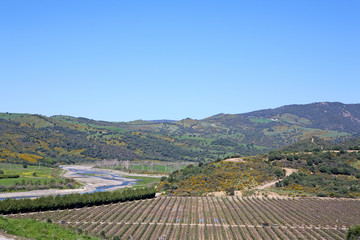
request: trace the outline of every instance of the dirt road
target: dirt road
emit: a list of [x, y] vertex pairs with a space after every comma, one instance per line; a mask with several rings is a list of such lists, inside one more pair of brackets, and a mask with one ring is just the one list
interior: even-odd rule
[[225, 160], [223, 161], [225, 162], [246, 162], [241, 158], [230, 158]]
[[[254, 189], [260, 190], [268, 188], [275, 186], [276, 183], [282, 180], [283, 179], [278, 179], [280, 180], [274, 180], [266, 183], [262, 185], [256, 186]], [[283, 168], [281, 169], [285, 169], [286, 173], [285, 172], [285, 176], [288, 176], [295, 172], [298, 172], [298, 169], [287, 168]]]

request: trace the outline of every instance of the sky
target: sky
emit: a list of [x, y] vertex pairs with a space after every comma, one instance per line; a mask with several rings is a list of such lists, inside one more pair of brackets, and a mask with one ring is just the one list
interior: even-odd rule
[[220, 113], [241, 113], [293, 104], [304, 104], [324, 101], [350, 103], [360, 103], [360, 1], [286, 0], [197, 1], [177, 0], [168, 1], [82, 0], [41, 1], [37, 0], [0, 0], [0, 112], [29, 113], [47, 115], [65, 115], [110, 121], [119, 121], [167, 119], [177, 120], [188, 118], [200, 119]]

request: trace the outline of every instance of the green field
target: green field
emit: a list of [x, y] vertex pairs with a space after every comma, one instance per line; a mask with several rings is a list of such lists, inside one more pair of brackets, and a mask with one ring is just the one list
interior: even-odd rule
[[137, 179], [141, 181], [138, 181], [136, 185], [132, 186], [135, 188], [150, 187], [150, 186], [158, 184], [160, 182], [160, 178], [154, 177], [148, 177], [130, 176], [126, 176], [123, 178]]
[[183, 135], [185, 136], [177, 137], [177, 139], [184, 140], [195, 140], [204, 142], [208, 145], [212, 143], [211, 142], [215, 140], [215, 138], [206, 138], [198, 136], [191, 136]]
[[98, 239], [98, 238], [87, 236], [89, 235], [79, 235], [76, 231], [72, 230], [66, 229], [55, 224], [42, 222], [31, 219], [15, 219], [7, 218], [0, 216], [0, 229], [10, 234], [27, 238], [42, 240], [54, 239], [55, 240], [60, 239], [75, 239], [79, 240], [86, 239]]
[[36, 166], [28, 165], [25, 169], [22, 164], [0, 163], [0, 168], [4, 173], [6, 175], [19, 175], [19, 178], [6, 178], [0, 179], [0, 186], [4, 186], [7, 187], [16, 185], [45, 185], [50, 183], [50, 181], [55, 181], [56, 184], [64, 180], [61, 176], [62, 170], [58, 168], [52, 168], [40, 166]]
[[258, 123], [268, 123], [272, 122], [272, 120], [264, 118], [251, 118], [249, 119], [251, 122]]
[[107, 168], [128, 172], [142, 173], [151, 174], [168, 174], [173, 172], [174, 171], [183, 169], [190, 164], [196, 164], [198, 163], [188, 162], [177, 162], [179, 163], [162, 161], [150, 160], [145, 160], [143, 161], [129, 161], [127, 162], [128, 166], [126, 166], [126, 162], [122, 161], [120, 161], [111, 166], [108, 165], [110, 164], [104, 163], [99, 163], [98, 162], [97, 167], [102, 168]]
[[346, 136], [350, 136], [350, 134], [349, 133], [334, 131], [327, 131], [329, 132], [322, 137], [329, 138], [337, 138]]
[[182, 169], [186, 167], [188, 165], [182, 164], [180, 164], [176, 166], [169, 165], [163, 164], [165, 165], [159, 164], [155, 164], [151, 166], [143, 165], [131, 165], [129, 168], [130, 170], [137, 171], [153, 172], [164, 173], [170, 173], [176, 170]]
[[[21, 176], [22, 177], [33, 177], [33, 173], [36, 172], [36, 176], [38, 177], [45, 178], [52, 178], [57, 177], [60, 175], [60, 171], [61, 170], [52, 168], [46, 167], [41, 166], [27, 165], [27, 168], [24, 168], [22, 164], [1, 163], [0, 164], [0, 169], [7, 175], [14, 175], [16, 174]], [[58, 172], [56, 171], [59, 170]]]
[[27, 114], [11, 113], [0, 113], [0, 118], [5, 119], [14, 119], [22, 117], [25, 117], [29, 115]]
[[[28, 181], [32, 181], [34, 184], [39, 182], [40, 180], [40, 184], [42, 184], [43, 185], [46, 181], [48, 184], [51, 179], [47, 178], [43, 178], [29, 177], [20, 177], [18, 178], [14, 178], [0, 179], [0, 185], [7, 186], [15, 185], [16, 183], [21, 184], [24, 180], [27, 185], [30, 182]], [[55, 182], [59, 182], [63, 179], [54, 179]]]

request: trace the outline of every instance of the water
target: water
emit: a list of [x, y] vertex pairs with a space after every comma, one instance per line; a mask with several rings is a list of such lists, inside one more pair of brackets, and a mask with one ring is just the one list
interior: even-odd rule
[[[97, 186], [95, 190], [87, 192], [88, 193], [96, 192], [100, 192], [117, 187], [130, 186], [136, 184], [137, 181], [141, 181], [142, 180], [129, 181], [125, 178], [123, 178], [114, 174], [110, 174], [106, 172], [101, 172], [101, 170], [98, 171], [94, 170], [90, 170], [92, 171], [87, 170], [75, 169], [72, 168], [67, 170], [74, 172], [73, 176], [84, 177], [90, 177], [89, 174], [92, 174], [91, 178], [92, 177], [108, 180], [118, 181], [122, 183], [114, 185], [107, 185], [98, 187]], [[99, 175], [107, 175], [105, 176], [97, 176]]]
[[[95, 190], [80, 193], [82, 194], [87, 193], [100, 192], [108, 190], [113, 188], [120, 187], [130, 186], [136, 184], [137, 181], [143, 181], [141, 180], [129, 181], [125, 178], [118, 176], [114, 174], [110, 174], [107, 172], [103, 172], [100, 170], [86, 170], [71, 168], [67, 170], [71, 172], [72, 172], [71, 176], [85, 178], [87, 177], [98, 178], [106, 180], [119, 181], [119, 184], [107, 185], [96, 187]], [[35, 196], [29, 196], [9, 197], [13, 199], [34, 198], [39, 198], [40, 196], [41, 195]], [[0, 200], [4, 200], [7, 198], [0, 198]], [[93, 176], [89, 176], [90, 173]], [[59, 194], [62, 195], [67, 195], [65, 194]], [[72, 193], [67, 193], [70, 194]]]

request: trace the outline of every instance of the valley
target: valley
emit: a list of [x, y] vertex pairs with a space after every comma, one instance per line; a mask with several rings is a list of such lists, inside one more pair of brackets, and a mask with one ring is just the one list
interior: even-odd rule
[[[70, 231], [69, 236], [85, 234], [95, 238], [116, 240], [121, 239], [336, 239], [344, 239], [349, 229], [360, 222], [360, 104], [314, 103], [305, 105], [289, 105], [278, 108], [241, 114], [220, 114], [200, 120], [188, 119], [177, 121], [156, 121], [108, 122], [60, 115], [49, 117], [39, 115], [7, 113], [0, 114], [0, 165], [4, 171], [0, 174], [4, 189], [10, 184], [11, 191], [0, 193], [0, 211], [6, 217], [0, 221], [16, 220], [17, 225], [29, 218], [36, 219], [31, 225], [41, 222]], [[4, 198], [21, 198], [17, 200]]]
[[[76, 189], [54, 189], [40, 190], [26, 191], [6, 193], [0, 193], [0, 200], [3, 200], [7, 198], [35, 198], [43, 196], [56, 195], [58, 194], [61, 195], [77, 193], [89, 193], [101, 191], [110, 191], [133, 186], [136, 187], [138, 181], [142, 181], [141, 178], [149, 178], [156, 182], [161, 176], [152, 176], [141, 174], [130, 174], [123, 172], [113, 170], [103, 169], [95, 169], [93, 165], [65, 165], [60, 167], [64, 172], [63, 177], [67, 179], [71, 179], [82, 185], [82, 186]], [[126, 178], [130, 175], [131, 178]], [[136, 179], [137, 176], [140, 179]]]

